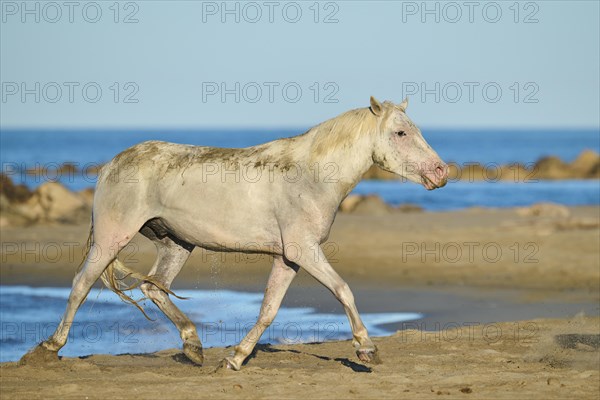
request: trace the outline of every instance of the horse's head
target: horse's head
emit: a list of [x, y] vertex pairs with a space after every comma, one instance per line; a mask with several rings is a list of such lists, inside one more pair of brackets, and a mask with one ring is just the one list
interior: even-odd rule
[[380, 167], [385, 170], [399, 175], [413, 182], [422, 184], [426, 189], [431, 190], [442, 187], [446, 184], [448, 176], [448, 167], [424, 139], [419, 129], [405, 113], [408, 103], [407, 98], [400, 104], [396, 105], [388, 101], [381, 103], [371, 96], [370, 103], [371, 112], [378, 118], [377, 140], [376, 138], [373, 151], [373, 160]]

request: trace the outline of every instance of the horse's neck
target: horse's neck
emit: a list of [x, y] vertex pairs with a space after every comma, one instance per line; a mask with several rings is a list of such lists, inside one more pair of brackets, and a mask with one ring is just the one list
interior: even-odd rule
[[[323, 186], [323, 190], [332, 194], [332, 199], [336, 206], [349, 194], [360, 181], [365, 172], [373, 165], [371, 135], [366, 134], [364, 135], [348, 135], [352, 140], [348, 146], [340, 146], [336, 149], [330, 152], [324, 158], [314, 161], [313, 168], [317, 166], [320, 174], [318, 178], [319, 184]], [[331, 191], [332, 184], [335, 190]]]
[[362, 179], [363, 176], [369, 169], [373, 165], [373, 161], [371, 152], [360, 151], [360, 149], [354, 149], [357, 151], [345, 158], [342, 153], [340, 159], [336, 163], [339, 167], [338, 201], [341, 202], [355, 187]]

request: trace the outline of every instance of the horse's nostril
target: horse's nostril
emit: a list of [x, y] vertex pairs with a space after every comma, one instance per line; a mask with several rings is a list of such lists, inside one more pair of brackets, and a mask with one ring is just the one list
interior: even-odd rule
[[445, 169], [441, 166], [438, 165], [435, 170], [436, 177], [437, 176], [441, 178], [445, 175]]

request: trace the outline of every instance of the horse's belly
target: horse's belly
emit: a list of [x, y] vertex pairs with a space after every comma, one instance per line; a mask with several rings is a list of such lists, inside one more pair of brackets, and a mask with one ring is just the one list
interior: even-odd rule
[[165, 219], [168, 228], [178, 237], [197, 246], [213, 250], [240, 251], [248, 251], [274, 253], [274, 249], [281, 248], [281, 235], [277, 233], [277, 225], [274, 220], [270, 228], [264, 225], [265, 220], [258, 224], [251, 220], [225, 221], [216, 220], [208, 215], [203, 215], [204, 218], [191, 219], [169, 214]]
[[281, 236], [275, 216], [265, 198], [261, 200], [254, 197], [244, 196], [243, 190], [230, 189], [222, 190], [207, 187], [196, 195], [181, 194], [172, 198], [168, 205], [164, 205], [161, 217], [172, 232], [181, 239], [198, 246], [215, 250], [242, 251], [252, 251], [273, 253], [273, 248], [281, 247]]

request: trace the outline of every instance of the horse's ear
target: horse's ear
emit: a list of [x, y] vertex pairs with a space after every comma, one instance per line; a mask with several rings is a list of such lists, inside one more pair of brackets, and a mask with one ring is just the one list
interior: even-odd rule
[[406, 110], [408, 106], [408, 97], [406, 97], [398, 106], [403, 112], [406, 111]]
[[372, 96], [370, 98], [370, 108], [373, 113], [373, 114], [378, 116], [381, 115], [382, 111], [382, 106], [380, 102]]

